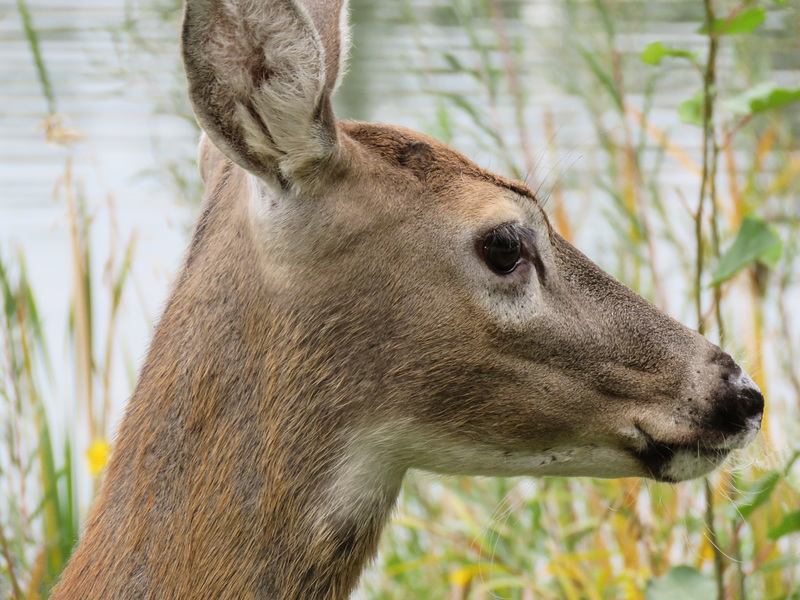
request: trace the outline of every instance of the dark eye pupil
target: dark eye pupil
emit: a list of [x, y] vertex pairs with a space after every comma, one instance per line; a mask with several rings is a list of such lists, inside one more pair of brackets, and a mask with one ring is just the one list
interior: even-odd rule
[[485, 238], [484, 245], [484, 257], [488, 265], [495, 271], [500, 274], [507, 274], [512, 272], [517, 266], [520, 260], [521, 254], [521, 243], [517, 234], [511, 231], [502, 231], [494, 230]]

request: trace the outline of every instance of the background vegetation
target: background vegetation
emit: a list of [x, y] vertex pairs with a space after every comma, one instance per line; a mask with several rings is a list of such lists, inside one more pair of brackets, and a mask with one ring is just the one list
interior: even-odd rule
[[[743, 362], [769, 400], [761, 440], [707, 480], [673, 486], [635, 480], [441, 478], [415, 472], [405, 483], [396, 517], [384, 536], [379, 560], [365, 579], [360, 595], [373, 598], [509, 598], [800, 599], [800, 437], [798, 218], [800, 214], [800, 66], [799, 7], [790, 1], [662, 0], [447, 0], [427, 6], [408, 0], [381, 11], [365, 0], [353, 3], [356, 49], [339, 111], [354, 117], [372, 116], [359, 98], [368, 77], [361, 58], [371, 48], [363, 32], [400, 27], [409, 35], [403, 47], [393, 48], [405, 73], [408, 97], [421, 102], [415, 125], [538, 189], [557, 228], [630, 286], [723, 345]], [[62, 299], [69, 316], [65, 358], [54, 353], [23, 251], [0, 239], [0, 286], [3, 298], [0, 360], [0, 598], [44, 598], [67, 561], [106, 460], [116, 411], [115, 386], [131, 387], [137, 361], [119, 354], [121, 325], [137, 289], [137, 237], [117, 225], [111, 196], [93, 198], [72, 167], [87, 143], [60, 105], [58, 75], [50, 70], [33, 0], [0, 5], [0, 18], [15, 18], [34, 67], [44, 108], [39, 136], [59, 148], [63, 166], [52, 181], [68, 240], [71, 289]], [[166, 56], [152, 34], [165, 32], [174, 65], [179, 3], [152, 0], [126, 5], [125, 19], [103, 30], [119, 43], [119, 77], [157, 91], [156, 112], [192, 123], [177, 65], [168, 79], [151, 77], [142, 57]], [[190, 147], [168, 153], [154, 143], [159, 168], [143, 173], [185, 205], [195, 206], [201, 194]], [[99, 218], [113, 241], [96, 250]], [[542, 15], [552, 25], [547, 32], [528, 25]], [[70, 378], [64, 379], [55, 363], [69, 364]], [[558, 104], [568, 103], [573, 113], [566, 119]], [[535, 60], [544, 47], [556, 56]], [[577, 142], [569, 127], [580, 122]], [[0, 196], [0, 211], [11, 204]]]

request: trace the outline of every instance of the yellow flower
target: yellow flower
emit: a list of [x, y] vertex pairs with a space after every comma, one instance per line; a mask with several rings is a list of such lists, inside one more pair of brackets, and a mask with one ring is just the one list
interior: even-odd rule
[[86, 452], [90, 471], [93, 476], [97, 476], [103, 469], [107, 463], [110, 451], [110, 447], [107, 441], [103, 439], [96, 439], [91, 445]]
[[449, 578], [451, 583], [458, 586], [465, 586], [469, 584], [473, 576], [474, 567], [468, 566], [459, 569], [451, 573]]

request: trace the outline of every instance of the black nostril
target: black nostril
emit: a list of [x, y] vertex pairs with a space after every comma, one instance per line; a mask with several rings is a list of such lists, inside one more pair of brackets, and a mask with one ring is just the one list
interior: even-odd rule
[[736, 363], [729, 354], [718, 350], [713, 359], [719, 369], [719, 386], [716, 393], [716, 400], [711, 419], [717, 429], [736, 433], [746, 430], [757, 429], [760, 425], [760, 419], [764, 409], [765, 401], [762, 393], [752, 380]]
[[760, 417], [764, 409], [764, 399], [763, 395], [759, 389], [753, 385], [748, 385], [738, 390], [737, 396], [743, 416], [747, 419], [754, 419]]

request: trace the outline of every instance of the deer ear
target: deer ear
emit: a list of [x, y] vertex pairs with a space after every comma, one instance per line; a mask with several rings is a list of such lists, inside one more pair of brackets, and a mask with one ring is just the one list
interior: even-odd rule
[[298, 183], [321, 177], [337, 154], [338, 144], [336, 121], [332, 110], [331, 97], [338, 83], [347, 49], [346, 0], [186, 0], [182, 36], [182, 47], [190, 98], [199, 122], [216, 146], [237, 164], [268, 181]]

